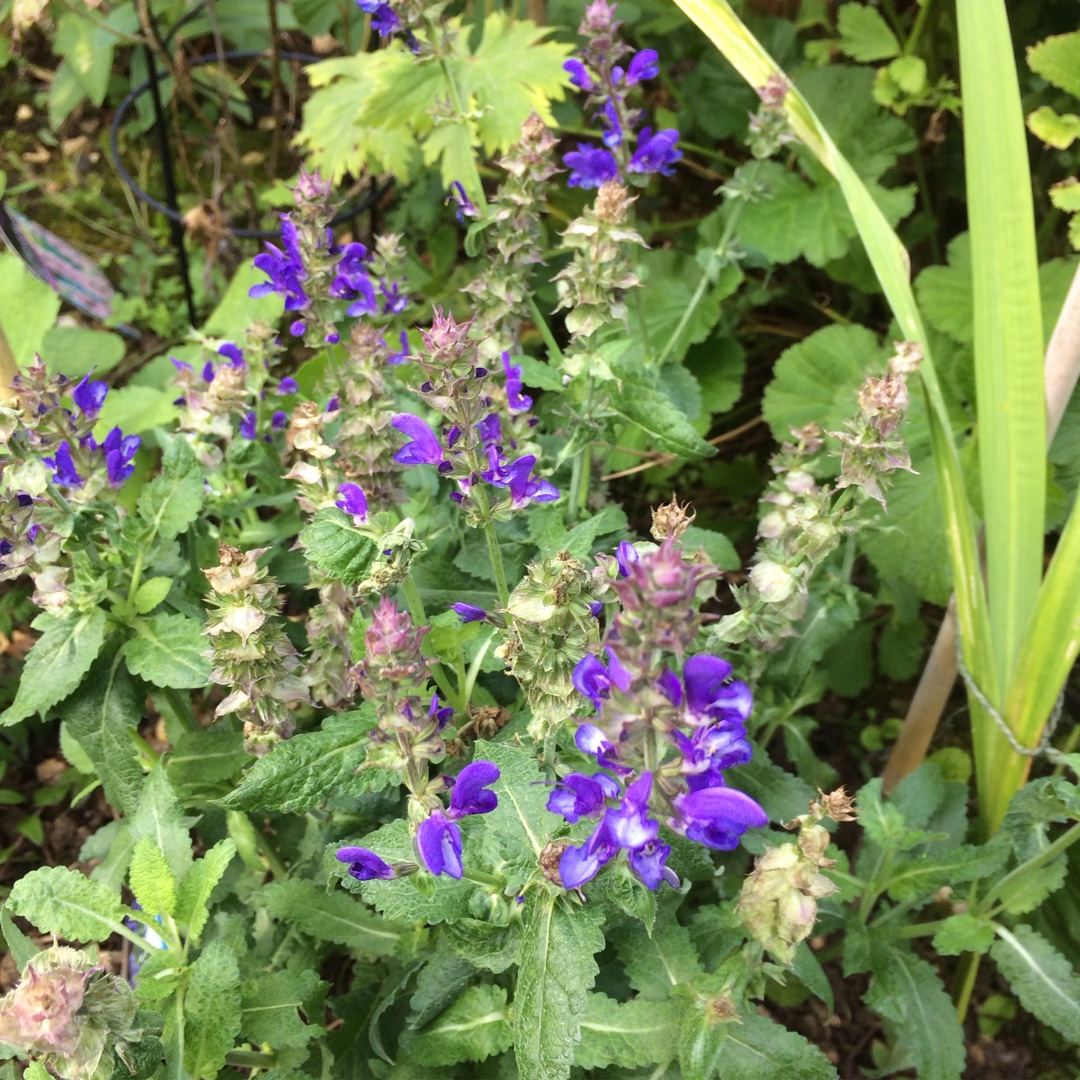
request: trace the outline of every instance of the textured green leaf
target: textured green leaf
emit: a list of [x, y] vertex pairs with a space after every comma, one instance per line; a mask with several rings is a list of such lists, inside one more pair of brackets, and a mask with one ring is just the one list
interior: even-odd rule
[[32, 625], [43, 632], [26, 658], [14, 702], [0, 717], [0, 726], [11, 725], [36, 713], [44, 713], [76, 690], [104, 644], [107, 622], [106, 613], [97, 607], [84, 614], [73, 612], [61, 618], [44, 612], [37, 616]]
[[197, 945], [210, 914], [209, 901], [212, 893], [237, 851], [236, 842], [229, 837], [217, 842], [201, 859], [194, 862], [180, 881], [177, 893], [175, 917], [181, 927], [186, 927], [188, 940]]
[[164, 765], [159, 763], [149, 774], [136, 812], [131, 819], [131, 837], [136, 844], [144, 837], [152, 838], [179, 880], [193, 863], [193, 846], [189, 830], [195, 819], [185, 818], [164, 770]]
[[149, 916], [172, 916], [175, 910], [177, 882], [163, 854], [151, 837], [145, 836], [136, 844], [132, 857], [129, 873], [129, 879], [132, 891], [142, 910]]
[[934, 327], [959, 342], [968, 343], [973, 340], [973, 306], [971, 276], [971, 250], [969, 233], [962, 233], [950, 241], [947, 250], [948, 266], [929, 266], [916, 277], [915, 288], [920, 306], [928, 322]]
[[187, 529], [196, 520], [204, 498], [204, 473], [191, 446], [183, 436], [177, 436], [168, 446], [163, 454], [161, 474], [146, 485], [139, 498], [137, 508], [139, 515], [152, 529], [156, 535], [164, 539], [172, 539]]
[[375, 720], [373, 709], [366, 708], [357, 712], [339, 716], [322, 731], [302, 734], [280, 743], [268, 754], [256, 761], [239, 786], [219, 801], [225, 808], [245, 811], [271, 809], [283, 812], [302, 812], [327, 801], [332, 796], [355, 796], [367, 791], [380, 791], [394, 781], [394, 775], [390, 770], [373, 768], [362, 769], [369, 741], [368, 734]]
[[593, 958], [604, 946], [604, 936], [596, 913], [586, 907], [572, 907], [568, 899], [549, 890], [537, 888], [527, 895], [524, 932], [514, 1002], [514, 1046], [520, 1080], [562, 1080], [569, 1075], [587, 1003], [587, 994], [599, 970]]
[[47, 331], [41, 345], [41, 356], [50, 374], [62, 374], [71, 378], [78, 378], [94, 370], [98, 378], [105, 372], [115, 367], [124, 356], [126, 346], [122, 337], [115, 333], [75, 326], [54, 326]]
[[258, 894], [258, 902], [272, 914], [316, 938], [354, 949], [371, 956], [392, 954], [409, 927], [390, 922], [367, 910], [364, 905], [343, 891], [328, 892], [314, 883], [299, 878], [267, 884]]
[[64, 716], [65, 724], [91, 761], [110, 805], [126, 815], [134, 812], [142, 793], [143, 775], [132, 735], [144, 713], [145, 697], [139, 685], [113, 651], [107, 650], [92, 666], [84, 683], [65, 705]]
[[518, 961], [521, 942], [521, 926], [517, 921], [505, 926], [477, 919], [459, 919], [445, 925], [441, 936], [458, 955], [469, 962], [470, 966], [480, 967], [500, 974]]
[[39, 950], [30, 938], [23, 934], [14, 923], [6, 903], [0, 909], [0, 932], [5, 946], [20, 973], [24, 972], [28, 961], [38, 954]]
[[183, 1064], [194, 1080], [212, 1080], [224, 1066], [226, 1054], [232, 1049], [241, 1027], [241, 986], [237, 961], [226, 943], [220, 939], [209, 943], [192, 966], [189, 987], [184, 1003], [185, 1015]]
[[243, 750], [243, 733], [223, 730], [208, 729], [204, 730], [184, 732], [176, 742], [166, 764], [168, 779], [175, 788], [196, 787], [200, 788], [230, 779], [251, 761], [251, 756]]
[[701, 973], [702, 968], [689, 930], [678, 923], [670, 910], [659, 914], [651, 936], [643, 925], [631, 923], [612, 931], [611, 936], [630, 982], [641, 1000], [660, 1003], [670, 998], [674, 987], [688, 982]]
[[799, 1034], [753, 1012], [749, 1012], [741, 1018], [741, 1023], [729, 1025], [727, 1037], [719, 1063], [721, 1080], [827, 1080], [834, 1080], [838, 1075], [834, 1067], [820, 1050]]
[[809, 784], [773, 763], [762, 749], [756, 749], [751, 761], [728, 774], [727, 783], [754, 798], [774, 822], [786, 821], [806, 812], [815, 794]]
[[587, 998], [585, 1015], [581, 1022], [581, 1041], [575, 1050], [575, 1065], [586, 1070], [615, 1065], [625, 1068], [639, 1068], [668, 1061], [673, 1057], [677, 1043], [682, 1009], [676, 1002], [660, 1003], [637, 1000], [621, 1003], [603, 994], [590, 993]]
[[900, 808], [884, 800], [882, 794], [882, 779], [876, 778], [865, 785], [857, 795], [858, 818], [868, 840], [877, 847], [892, 852], [908, 851], [927, 841], [928, 835], [921, 830], [910, 828], [905, 821]]
[[409, 1000], [410, 1011], [406, 1027], [412, 1030], [423, 1028], [437, 1017], [456, 1000], [470, 983], [476, 981], [477, 971], [473, 964], [457, 955], [444, 942], [444, 932], [459, 923], [447, 923], [438, 939], [435, 949], [418, 973], [414, 992]]
[[208, 650], [208, 640], [203, 634], [203, 627], [199, 620], [182, 614], [165, 613], [135, 622], [137, 635], [124, 644], [123, 652], [129, 668], [134, 674], [159, 687], [185, 689], [201, 688], [210, 682], [210, 659], [204, 655]]
[[735, 570], [740, 568], [742, 564], [740, 557], [730, 540], [722, 533], [691, 525], [682, 534], [682, 544], [685, 551], [692, 552], [701, 549], [718, 568], [726, 570]]
[[962, 845], [940, 855], [929, 855], [897, 864], [889, 880], [888, 893], [894, 900], [911, 900], [923, 897], [929, 897], [944, 885], [956, 885], [996, 875], [1001, 871], [1008, 855], [1008, 848], [1003, 844]]
[[899, 54], [900, 47], [896, 37], [878, 10], [858, 3], [848, 3], [841, 6], [837, 14], [837, 23], [841, 37], [839, 50], [861, 63], [893, 58]]
[[1042, 936], [1026, 925], [1018, 925], [1011, 931], [1001, 926], [994, 927], [999, 939], [991, 948], [990, 955], [1026, 1010], [1043, 1022], [1053, 1027], [1073, 1043], [1080, 1042], [1080, 979], [1065, 958]]
[[1071, 113], [1062, 115], [1049, 106], [1042, 106], [1027, 116], [1027, 126], [1036, 137], [1056, 149], [1065, 150], [1080, 136], [1080, 116]]
[[966, 952], [985, 953], [994, 941], [994, 927], [990, 922], [967, 913], [961, 913], [947, 917], [938, 930], [934, 933], [932, 941], [934, 949], [941, 955], [961, 955]]
[[1005, 911], [1012, 915], [1024, 915], [1036, 910], [1046, 898], [1065, 884], [1068, 872], [1067, 856], [1062, 855], [1042, 865], [1008, 877], [999, 883], [995, 890], [995, 895], [1002, 904]]
[[324, 1030], [320, 1025], [306, 1023], [298, 1012], [314, 997], [318, 995], [320, 980], [316, 971], [304, 970], [300, 971], [280, 971], [251, 977], [243, 984], [241, 1004], [241, 1030], [245, 1038], [256, 1044], [267, 1043], [274, 1048], [301, 1047]]
[[0, 322], [3, 326], [16, 362], [23, 367], [33, 362], [35, 353], [41, 349], [46, 334], [54, 325], [60, 306], [60, 297], [46, 284], [33, 276], [20, 258], [11, 251], [5, 250], [0, 255]]
[[697, 460], [715, 455], [717, 450], [707, 443], [665, 393], [655, 373], [645, 370], [620, 372], [612, 407], [621, 416], [640, 427], [650, 437], [653, 448], [690, 460]]
[[507, 1004], [507, 990], [501, 986], [486, 984], [470, 987], [427, 1028], [419, 1032], [406, 1032], [401, 1041], [402, 1050], [414, 1061], [424, 1066], [435, 1067], [466, 1061], [481, 1061], [510, 1049], [514, 1040], [511, 1012]]
[[136, 612], [140, 614], [146, 614], [150, 612], [164, 600], [172, 587], [173, 579], [169, 577], [159, 576], [147, 580], [142, 583], [133, 598], [133, 602]]
[[872, 983], [865, 996], [866, 1003], [895, 1025], [897, 1043], [905, 1049], [921, 1080], [958, 1080], [963, 1070], [966, 1058], [963, 1033], [955, 1009], [938, 976], [928, 962], [892, 946], [875, 949], [874, 954]]
[[1080, 97], [1080, 31], [1050, 37], [1027, 49], [1027, 62], [1033, 71], [1057, 87], [1067, 91], [1075, 97]]
[[160, 426], [170, 425], [178, 415], [178, 409], [174, 402], [175, 390], [129, 383], [124, 386], [110, 392], [103, 406], [94, 430], [95, 437], [102, 440], [113, 427], [119, 427], [127, 434], [139, 434]]
[[116, 892], [97, 882], [91, 881], [78, 872], [64, 867], [56, 866], [36, 869], [17, 881], [13, 887], [7, 903], [12, 911], [28, 919], [42, 932], [55, 934], [68, 940], [89, 942], [102, 941], [109, 937], [126, 912]]
[[349, 516], [337, 508], [328, 508], [319, 511], [300, 536], [309, 561], [327, 574], [348, 584], [355, 584], [365, 579], [377, 551], [375, 543], [355, 526]]

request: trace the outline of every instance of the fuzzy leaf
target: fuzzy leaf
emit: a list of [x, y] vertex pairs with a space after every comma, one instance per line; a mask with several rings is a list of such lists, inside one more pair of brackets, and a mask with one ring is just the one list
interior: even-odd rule
[[838, 1072], [820, 1050], [801, 1035], [753, 1012], [748, 1012], [741, 1017], [741, 1023], [728, 1025], [727, 1037], [720, 1060], [720, 1075], [723, 1080], [827, 1080], [835, 1080]]
[[970, 343], [973, 339], [973, 313], [971, 252], [969, 233], [963, 233], [952, 240], [947, 247], [947, 266], [931, 266], [923, 270], [916, 279], [915, 288], [920, 307], [929, 323], [936, 329], [961, 343]]
[[869, 841], [878, 848], [894, 852], [908, 851], [927, 841], [928, 835], [921, 830], [909, 828], [899, 807], [882, 799], [882, 779], [877, 778], [864, 785], [857, 795], [858, 819]]
[[1050, 37], [1027, 49], [1027, 62], [1033, 71], [1060, 89], [1066, 90], [1075, 97], [1080, 97], [1080, 30]]
[[251, 977], [243, 984], [241, 1004], [241, 1030], [245, 1038], [257, 1044], [267, 1043], [276, 1048], [305, 1046], [309, 1040], [324, 1030], [320, 1025], [306, 1023], [296, 1010], [304, 1008], [306, 1002], [318, 995], [320, 980], [316, 972], [308, 970], [297, 971], [280, 971]]
[[[471, 963], [457, 955], [443, 944], [442, 934], [433, 953], [421, 969], [417, 977], [415, 990], [409, 1001], [411, 1011], [406, 1026], [411, 1030], [417, 1030], [429, 1024], [453, 1003], [476, 977], [476, 969]], [[446, 924], [445, 931], [457, 925], [456, 922]]]
[[206, 947], [192, 966], [189, 987], [184, 1003], [185, 1014], [183, 1064], [194, 1080], [212, 1080], [224, 1066], [226, 1054], [232, 1049], [241, 1027], [241, 987], [237, 961], [225, 941], [218, 939]]
[[520, 923], [515, 922], [505, 926], [477, 919], [459, 919], [443, 927], [442, 936], [453, 950], [471, 966], [480, 967], [500, 974], [518, 961], [522, 936]]
[[143, 772], [138, 762], [136, 747], [132, 735], [144, 713], [145, 696], [138, 683], [110, 649], [92, 665], [85, 682], [65, 705], [64, 716], [66, 726], [93, 764], [97, 775], [101, 780], [108, 803], [124, 814], [133, 813], [141, 796], [143, 783]]
[[370, 912], [365, 906], [343, 891], [328, 892], [314, 883], [300, 879], [291, 879], [266, 885], [257, 895], [258, 902], [273, 915], [318, 939], [351, 948], [370, 956], [390, 955], [396, 949], [403, 935], [409, 932], [409, 927], [390, 922]]
[[585, 907], [572, 907], [567, 899], [551, 890], [534, 889], [526, 899], [525, 925], [514, 1002], [514, 1046], [520, 1080], [563, 1080], [569, 1074], [586, 1008], [587, 991], [592, 987], [599, 969], [593, 957], [605, 947], [598, 914]]
[[725, 779], [729, 784], [758, 801], [771, 820], [777, 822], [790, 820], [800, 814], [806, 813], [815, 791], [802, 779], [786, 771], [771, 761], [765, 751], [759, 748], [755, 750], [751, 761], [730, 772]]
[[242, 733], [223, 730], [209, 729], [185, 732], [179, 737], [166, 764], [168, 779], [175, 788], [201, 788], [230, 779], [252, 760], [250, 754], [244, 751]]
[[138, 513], [158, 537], [172, 540], [196, 520], [204, 498], [204, 473], [190, 444], [182, 436], [178, 436], [169, 445], [163, 454], [161, 474], [144, 487], [137, 504]]
[[991, 948], [990, 955], [1026, 1010], [1074, 1043], [1080, 1041], [1080, 979], [1067, 960], [1044, 938], [1028, 926], [1018, 925], [1010, 931], [1000, 925], [995, 928], [999, 939]]
[[872, 947], [873, 961], [873, 979], [865, 997], [866, 1003], [896, 1026], [896, 1042], [906, 1050], [920, 1080], [958, 1080], [965, 1065], [964, 1037], [955, 1009], [938, 976], [928, 962], [892, 946]]
[[166, 598], [173, 584], [173, 578], [160, 576], [148, 579], [142, 583], [133, 598], [133, 602], [136, 612], [140, 614], [148, 614]]
[[195, 820], [184, 817], [164, 770], [164, 766], [159, 763], [149, 774], [136, 812], [131, 819], [131, 837], [136, 844], [144, 837], [152, 838], [178, 879], [182, 878], [193, 862], [193, 847], [189, 829]]
[[39, 950], [32, 940], [20, 931], [13, 920], [6, 904], [0, 907], [0, 932], [5, 946], [20, 973], [24, 973], [28, 962], [38, 954]]
[[407, 1032], [401, 1040], [402, 1049], [413, 1060], [422, 1066], [435, 1067], [466, 1061], [481, 1061], [510, 1049], [514, 1041], [512, 1021], [505, 988], [491, 984], [471, 986], [426, 1029], [420, 1032]]
[[960, 955], [966, 952], [986, 953], [994, 940], [994, 928], [990, 922], [967, 913], [961, 913], [947, 917], [931, 939], [935, 950], [942, 955]]
[[625, 419], [637, 425], [651, 438], [650, 442], [653, 448], [689, 460], [698, 460], [716, 455], [717, 450], [703, 439], [683, 413], [668, 397], [655, 373], [644, 369], [620, 371], [611, 408]]
[[332, 796], [356, 796], [368, 791], [382, 790], [396, 779], [390, 770], [371, 768], [358, 770], [364, 761], [369, 741], [368, 734], [375, 720], [373, 709], [365, 708], [336, 718], [321, 731], [297, 735], [276, 745], [269, 753], [255, 762], [239, 786], [218, 801], [226, 809], [247, 811], [271, 809], [282, 812], [302, 812], [325, 802]]
[[326, 574], [347, 584], [357, 584], [365, 579], [377, 551], [375, 543], [354, 525], [351, 518], [338, 508], [328, 508], [319, 511], [308, 526], [300, 533], [300, 539], [306, 550], [308, 560]]
[[907, 860], [898, 864], [889, 880], [888, 895], [895, 900], [912, 900], [922, 897], [929, 897], [944, 885], [955, 885], [999, 874], [1008, 856], [1008, 848], [1004, 843], [981, 845], [962, 845], [940, 855], [925, 855], [913, 860]]
[[702, 973], [702, 968], [689, 930], [677, 922], [673, 914], [669, 912], [659, 914], [651, 936], [642, 924], [629, 923], [612, 932], [612, 939], [631, 985], [642, 1001], [661, 1002], [669, 999], [674, 988], [691, 980]]
[[1068, 872], [1067, 856], [1063, 853], [1058, 857], [1034, 869], [1010, 877], [1002, 883], [997, 895], [1005, 910], [1012, 915], [1021, 915], [1029, 913], [1039, 907], [1046, 898], [1065, 884]]
[[661, 1004], [639, 1000], [620, 1003], [603, 994], [591, 993], [587, 996], [586, 1012], [581, 1024], [581, 1041], [575, 1052], [575, 1065], [586, 1070], [615, 1065], [625, 1068], [639, 1068], [670, 1060], [678, 1038], [681, 1006], [673, 1002]]
[[204, 687], [209, 683], [211, 666], [209, 658], [204, 655], [207, 651], [208, 643], [199, 620], [182, 614], [165, 613], [135, 622], [137, 635], [126, 642], [122, 650], [130, 670], [136, 675], [157, 686], [165, 688], [192, 689]]
[[145, 835], [135, 846], [129, 872], [129, 879], [132, 891], [144, 913], [152, 917], [157, 915], [172, 916], [175, 910], [177, 886], [176, 879], [163, 854], [151, 837]]
[[210, 913], [209, 902], [212, 893], [237, 851], [236, 841], [226, 838], [216, 844], [200, 859], [194, 862], [179, 883], [176, 905], [176, 920], [182, 927], [186, 927], [188, 939], [192, 944], [198, 944]]
[[857, 3], [847, 3], [840, 7], [836, 18], [841, 37], [839, 50], [861, 63], [893, 58], [899, 54], [900, 47], [895, 35], [877, 10]]
[[37, 713], [44, 713], [76, 690], [104, 644], [107, 622], [106, 612], [96, 607], [85, 613], [73, 612], [61, 618], [43, 611], [31, 624], [44, 632], [27, 655], [14, 702], [0, 717], [0, 726], [9, 726]]
[[15, 883], [7, 902], [10, 910], [30, 920], [41, 932], [55, 934], [68, 940], [89, 942], [102, 941], [109, 937], [126, 912], [117, 893], [102, 884], [90, 880], [78, 872], [64, 867], [56, 866], [33, 870]]

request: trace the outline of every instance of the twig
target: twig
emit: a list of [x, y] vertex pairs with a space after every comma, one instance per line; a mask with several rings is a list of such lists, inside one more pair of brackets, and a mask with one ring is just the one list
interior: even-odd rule
[[[955, 595], [950, 603], [900, 732], [883, 772], [883, 787], [886, 795], [906, 776], [915, 770], [924, 759], [957, 676]], [[1047, 347], [1045, 362], [1045, 381], [1047, 420], [1047, 448], [1051, 444], [1080, 375], [1080, 268], [1078, 268]]]

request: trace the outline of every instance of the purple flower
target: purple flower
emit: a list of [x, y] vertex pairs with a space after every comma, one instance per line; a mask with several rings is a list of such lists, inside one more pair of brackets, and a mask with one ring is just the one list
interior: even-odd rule
[[464, 225], [466, 217], [472, 218], [478, 216], [477, 209], [468, 196], [461, 182], [456, 180], [451, 183], [449, 193], [445, 201], [446, 205], [453, 202], [455, 206], [455, 215], [459, 224]]
[[462, 602], [452, 604], [452, 609], [458, 614], [459, 618], [462, 623], [467, 623], [486, 620], [488, 616], [488, 612], [481, 608]]
[[428, 715], [428, 721], [434, 720], [439, 730], [443, 729], [453, 715], [454, 711], [453, 708], [448, 706], [440, 708], [439, 703], [438, 695], [436, 692], [432, 697], [429, 708]]
[[511, 364], [509, 355], [505, 350], [502, 354], [502, 363], [506, 377], [505, 385], [509, 407], [512, 414], [528, 410], [532, 404], [532, 398], [522, 394], [523, 384], [522, 380], [523, 370], [521, 366]]
[[550, 812], [562, 815], [568, 823], [574, 824], [582, 817], [593, 817], [604, 809], [606, 799], [619, 797], [619, 785], [602, 771], [590, 776], [577, 772], [566, 775], [550, 794], [546, 807]]
[[497, 766], [490, 762], [481, 760], [474, 762], [462, 769], [454, 781], [448, 814], [450, 818], [456, 820], [466, 816], [489, 813], [497, 807], [498, 801], [496, 794], [486, 789], [500, 778], [500, 771]]
[[278, 431], [283, 429], [288, 423], [289, 417], [287, 413], [281, 410], [277, 410], [272, 414], [271, 421], [271, 426], [273, 430]]
[[597, 711], [601, 710], [603, 700], [609, 697], [613, 685], [625, 693], [629, 691], [631, 683], [630, 675], [609, 647], [608, 651], [609, 667], [605, 667], [601, 661], [593, 654], [586, 654], [577, 664], [572, 675], [572, 681], [575, 688], [592, 702]]
[[230, 362], [231, 366], [238, 368], [244, 366], [244, 361], [242, 351], [234, 344], [229, 342], [225, 342], [218, 348], [218, 354], [227, 358]]
[[[494, 486], [510, 489], [513, 508], [518, 509], [527, 505], [530, 499], [537, 502], [555, 501], [560, 497], [560, 493], [549, 481], [529, 476], [536, 461], [535, 455], [526, 455], [505, 466], [494, 466], [481, 474], [483, 479]], [[489, 458], [498, 456], [494, 447], [489, 452]]]
[[463, 871], [461, 856], [462, 846], [460, 829], [441, 810], [436, 810], [419, 826], [416, 837], [416, 844], [420, 859], [431, 874], [438, 876], [445, 872], [452, 878], [461, 879]]
[[485, 448], [489, 448], [498, 444], [501, 438], [501, 423], [497, 413], [491, 413], [475, 425]]
[[739, 837], [751, 827], [762, 827], [767, 824], [768, 818], [763, 809], [749, 796], [732, 788], [717, 786], [686, 793], [677, 797], [673, 802], [679, 816], [670, 823], [672, 828], [695, 841], [719, 850], [732, 850], [738, 845]]
[[605, 183], [616, 179], [618, 175], [617, 161], [611, 151], [579, 143], [577, 150], [566, 154], [563, 158], [564, 164], [571, 170], [567, 186], [579, 186], [584, 190], [598, 187]]
[[391, 880], [397, 876], [396, 871], [376, 854], [368, 849], [360, 847], [345, 847], [337, 851], [336, 858], [341, 862], [350, 864], [348, 872], [352, 876], [360, 881], [375, 879]]
[[599, 600], [589, 602], [589, 608], [591, 615], [595, 618], [599, 618], [600, 615], [603, 609], [603, 602]]
[[240, 435], [246, 439], [253, 440], [256, 438], [256, 413], [250, 410], [245, 416], [240, 425]]
[[596, 725], [586, 723], [579, 725], [575, 735], [575, 742], [579, 749], [596, 757], [599, 764], [603, 767], [624, 775], [631, 771], [619, 762], [615, 746], [608, 740], [604, 734]]
[[618, 846], [630, 850], [637, 849], [657, 839], [659, 828], [657, 822], [647, 817], [649, 799], [652, 787], [652, 772], [644, 772], [628, 786], [618, 808], [607, 813], [606, 817], [610, 840]]
[[107, 384], [103, 381], [89, 382], [92, 372], [86, 374], [73, 390], [72, 395], [75, 404], [79, 410], [87, 419], [94, 420], [99, 415], [109, 389]]
[[391, 426], [412, 440], [394, 454], [394, 460], [402, 464], [427, 464], [440, 465], [444, 460], [443, 450], [435, 433], [425, 421], [415, 415], [404, 413], [392, 417]]
[[630, 565], [638, 562], [640, 557], [638, 551], [631, 542], [623, 541], [617, 546], [615, 556], [620, 577], [627, 578], [630, 576]]
[[298, 319], [290, 324], [289, 331], [292, 336], [299, 337], [305, 334], [307, 327], [306, 322], [302, 319]]
[[289, 215], [282, 215], [282, 239], [285, 252], [270, 243], [266, 243], [267, 251], [255, 257], [254, 266], [268, 276], [269, 281], [252, 286], [249, 290], [249, 296], [256, 298], [272, 293], [285, 294], [285, 311], [299, 310], [308, 304], [309, 299], [303, 288], [303, 281], [306, 275], [300, 251], [296, 228]]
[[600, 868], [612, 859], [618, 852], [618, 847], [611, 841], [607, 831], [607, 816], [605, 816], [584, 845], [567, 847], [560, 856], [559, 875], [563, 885], [567, 889], [578, 888], [596, 876]]
[[591, 76], [582, 61], [572, 57], [564, 62], [563, 69], [569, 74], [571, 83], [578, 88], [585, 91], [591, 91], [594, 85]]
[[666, 860], [670, 853], [670, 846], [655, 840], [627, 853], [631, 868], [648, 888], [655, 891], [662, 881], [666, 881], [674, 888], [678, 889], [680, 885], [678, 876], [669, 868], [665, 866]]
[[397, 314], [404, 310], [408, 303], [408, 296], [400, 293], [399, 283], [395, 281], [388, 286], [384, 279], [380, 284], [380, 291], [383, 297], [382, 310], [384, 314]]
[[607, 123], [608, 127], [602, 137], [603, 144], [612, 150], [622, 144], [623, 130], [614, 102], [610, 98], [604, 105], [603, 116]]
[[325, 412], [328, 413], [335, 413], [340, 410], [340, 398], [335, 394], [328, 400]]
[[212, 361], [207, 361], [204, 365], [201, 374], [202, 380], [208, 384], [213, 382], [215, 375], [215, 367]]
[[625, 79], [627, 85], [633, 85], [642, 81], [653, 79], [659, 74], [658, 54], [655, 50], [647, 49], [638, 52], [631, 61], [626, 72]]
[[141, 437], [136, 435], [123, 436], [120, 427], [113, 427], [99, 448], [105, 452], [108, 477], [110, 486], [118, 489], [134, 472], [132, 461], [136, 452], [141, 445]]
[[297, 394], [299, 390], [298, 384], [295, 378], [291, 377], [285, 377], [280, 380], [277, 390], [278, 395], [286, 396]]
[[401, 331], [400, 338], [400, 349], [390, 354], [387, 358], [387, 363], [394, 365], [399, 365], [409, 358], [409, 346], [408, 337], [406, 331]]
[[[379, 33], [380, 37], [391, 37], [401, 28], [401, 20], [392, 7], [387, 3], [380, 3], [376, 9], [372, 21], [372, 27]], [[414, 53], [417, 49], [411, 49]]]
[[58, 444], [54, 457], [46, 457], [42, 459], [44, 463], [54, 469], [53, 482], [63, 487], [83, 487], [84, 481], [77, 472], [72, 458], [69, 444], [66, 440]]
[[704, 654], [692, 657], [685, 664], [683, 678], [686, 688], [686, 698], [689, 711], [699, 719], [743, 722], [749, 717], [752, 706], [752, 695], [748, 685], [738, 680], [728, 681], [732, 671], [731, 665], [719, 657]]
[[712, 787], [724, 786], [723, 770], [747, 763], [752, 758], [752, 748], [746, 738], [744, 729], [741, 724], [732, 723], [698, 728], [690, 738], [678, 731], [672, 732], [672, 739], [682, 754], [682, 772], [686, 777], [688, 789], [694, 791]]
[[368, 509], [366, 496], [361, 487], [354, 483], [344, 483], [338, 487], [338, 493], [341, 497], [335, 502], [336, 506], [360, 521], [366, 521]]
[[680, 135], [676, 129], [665, 129], [652, 136], [650, 128], [644, 128], [639, 136], [637, 148], [627, 167], [629, 172], [644, 173], [659, 172], [667, 177], [675, 172], [671, 166], [683, 156], [681, 151], [677, 149], [675, 145]]

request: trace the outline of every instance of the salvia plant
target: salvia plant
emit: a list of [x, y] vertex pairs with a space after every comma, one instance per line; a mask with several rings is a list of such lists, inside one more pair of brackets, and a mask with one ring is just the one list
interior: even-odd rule
[[[746, 158], [722, 178], [692, 255], [661, 246], [651, 201], [690, 154], [658, 92], [671, 78], [658, 49], [635, 47], [614, 3], [592, 0], [581, 13], [576, 47], [500, 10], [459, 16], [425, 0], [358, 0], [372, 48], [316, 65], [301, 143], [309, 154], [273, 242], [254, 258], [235, 316], [167, 355], [170, 421], [131, 428], [104, 378], [62, 376], [40, 361], [20, 370], [0, 411], [0, 580], [25, 584], [38, 633], [0, 725], [59, 720], [60, 751], [112, 814], [82, 845], [79, 868], [45, 865], [18, 878], [0, 909], [0, 929], [20, 975], [0, 1001], [1, 1076], [101, 1080], [682, 1077], [687, 1080], [839, 1077], [839, 1061], [782, 1020], [778, 1005], [813, 998], [831, 1018], [837, 979], [858, 980], [874, 1028], [874, 1075], [962, 1076], [965, 1021], [983, 955], [1024, 1008], [1059, 1036], [1080, 1043], [1080, 978], [1032, 914], [1068, 880], [1070, 847], [1080, 836], [1079, 756], [1050, 748], [1054, 769], [1026, 782], [1003, 745], [1026, 763], [1036, 710], [1014, 661], [1027, 646], [1003, 635], [1000, 531], [988, 531], [990, 617], [934, 356], [885, 223], [904, 197], [847, 164], [797, 89], [721, 0], [679, 0], [753, 85], [739, 122]], [[950, 525], [964, 676], [974, 701], [980, 803], [972, 810], [964, 754], [941, 754], [886, 783], [864, 773], [849, 793], [809, 744], [816, 725], [803, 711], [844, 679], [844, 637], [875, 604], [852, 578], [857, 552], [888, 565], [889, 511], [935, 466]], [[781, 356], [764, 408], [776, 438], [745, 559], [683, 499], [655, 499], [646, 533], [610, 498], [609, 473], [708, 461], [708, 415], [731, 406], [693, 357], [761, 262], [840, 261], [859, 230], [898, 319], [884, 338], [851, 324], [822, 329]], [[406, 213], [369, 239], [333, 226], [335, 180], [367, 170], [391, 173], [451, 234], [465, 265], [443, 276]], [[784, 257], [772, 214], [822, 194], [855, 219]], [[817, 413], [804, 402], [818, 361], [852, 390]], [[555, 121], [575, 108], [583, 123], [564, 140]], [[948, 84], [907, 93], [948, 104]], [[899, 89], [877, 94], [900, 111]]]

